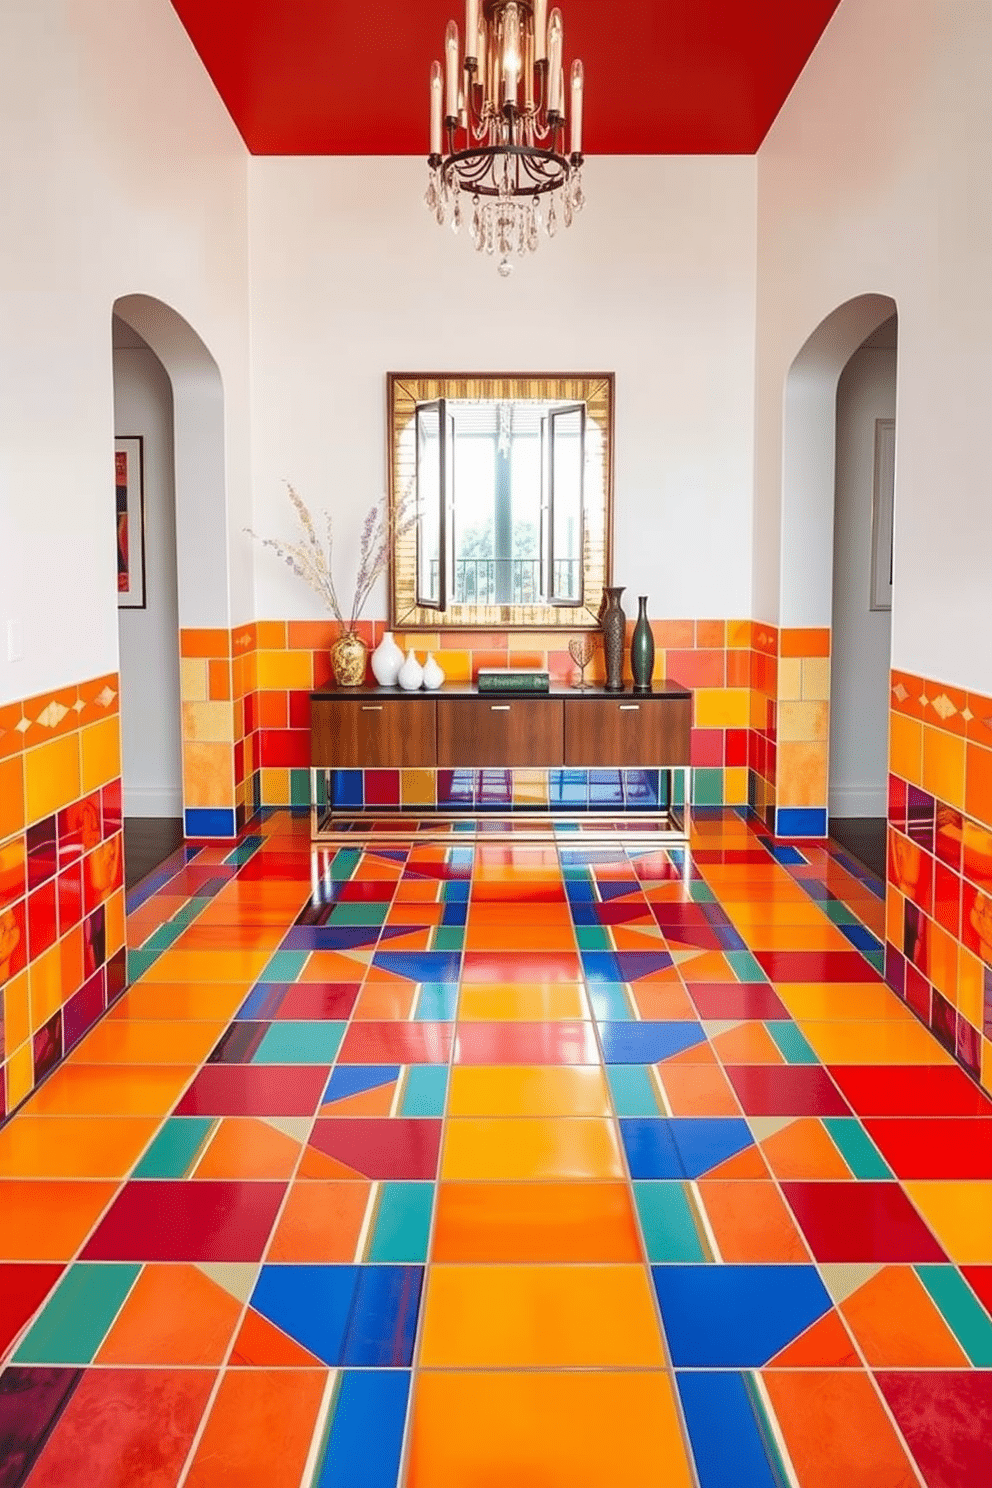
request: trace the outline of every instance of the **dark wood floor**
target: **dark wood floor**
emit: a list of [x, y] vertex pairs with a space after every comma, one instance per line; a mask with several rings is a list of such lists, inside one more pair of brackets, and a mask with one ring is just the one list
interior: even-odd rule
[[832, 818], [829, 823], [830, 837], [884, 882], [886, 875], [886, 818]]
[[183, 821], [179, 819], [144, 817], [125, 817], [124, 824], [125, 887], [130, 888], [140, 882], [181, 845], [184, 839]]

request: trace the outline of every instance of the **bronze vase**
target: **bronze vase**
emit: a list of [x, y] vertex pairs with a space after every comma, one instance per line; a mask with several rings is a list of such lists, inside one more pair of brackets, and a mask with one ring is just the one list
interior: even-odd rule
[[623, 663], [626, 634], [626, 618], [619, 599], [626, 586], [611, 586], [604, 589], [604, 606], [601, 613], [600, 626], [603, 638], [606, 673], [605, 690], [609, 692], [623, 692]]

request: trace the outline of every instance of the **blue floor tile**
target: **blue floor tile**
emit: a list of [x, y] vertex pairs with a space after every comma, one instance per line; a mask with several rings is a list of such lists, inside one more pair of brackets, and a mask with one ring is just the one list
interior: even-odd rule
[[651, 1267], [672, 1359], [677, 1368], [760, 1368], [831, 1308], [830, 1299], [813, 1265], [734, 1265], [704, 1266], [665, 1265]]

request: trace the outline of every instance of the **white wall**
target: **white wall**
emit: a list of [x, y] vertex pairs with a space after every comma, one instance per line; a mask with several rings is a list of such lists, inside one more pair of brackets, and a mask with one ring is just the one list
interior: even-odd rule
[[182, 771], [180, 713], [176, 528], [172, 390], [167, 373], [157, 358], [132, 331], [116, 324], [114, 358], [115, 434], [143, 436], [145, 567], [145, 609], [119, 609], [120, 682], [124, 807], [125, 816], [182, 816]]
[[988, 168], [988, 141], [992, 134], [992, 5], [975, 0], [843, 0], [758, 154], [758, 280], [754, 572], [754, 607], [759, 619], [778, 620], [784, 388], [788, 367], [809, 335], [837, 305], [867, 292], [890, 295], [899, 312], [899, 413], [892, 665], [984, 692], [992, 688], [992, 585], [988, 558], [992, 548], [992, 444], [987, 435], [992, 395], [992, 173]]
[[[438, 228], [422, 203], [427, 167], [414, 157], [383, 159], [252, 159], [250, 167], [254, 527], [265, 535], [291, 535], [294, 526], [281, 481], [290, 479], [313, 507], [327, 506], [337, 518], [341, 588], [347, 589], [363, 515], [385, 488], [385, 373], [391, 371], [612, 371], [616, 372], [615, 579], [632, 594], [648, 593], [651, 617], [730, 617], [749, 614], [755, 291], [755, 162], [753, 158], [614, 158], [591, 160], [585, 169], [587, 206], [574, 223], [500, 279], [493, 260], [476, 255], [466, 234]], [[259, 617], [307, 617], [321, 614], [309, 591], [267, 550], [254, 550]], [[385, 592], [370, 605], [367, 618], [385, 615]]]
[[[227, 434], [227, 496], [235, 531], [247, 520], [249, 440], [246, 186], [248, 155], [170, 4], [157, 0], [33, 0], [0, 7], [0, 204], [0, 670], [0, 701], [16, 699], [117, 669], [118, 643], [111, 514], [114, 413], [110, 324], [114, 300], [127, 293], [150, 293], [176, 308], [211, 347], [224, 381]], [[251, 615], [250, 569], [239, 540], [232, 567], [230, 612], [236, 624]], [[25, 657], [10, 663], [3, 642], [9, 619], [23, 622]]]
[[871, 550], [876, 420], [896, 418], [896, 351], [893, 347], [868, 346], [856, 352], [841, 375], [837, 393], [830, 738], [830, 814], [838, 816], [885, 816], [886, 803], [891, 611], [870, 609]]

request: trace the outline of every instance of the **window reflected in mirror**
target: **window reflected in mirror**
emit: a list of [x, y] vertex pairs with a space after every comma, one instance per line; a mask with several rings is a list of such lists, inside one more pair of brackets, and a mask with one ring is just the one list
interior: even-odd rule
[[612, 376], [470, 377], [390, 374], [389, 385], [391, 499], [395, 509], [414, 513], [414, 523], [401, 523], [392, 565], [391, 623], [400, 629], [453, 626], [576, 629], [594, 625], [609, 576], [612, 449]]

